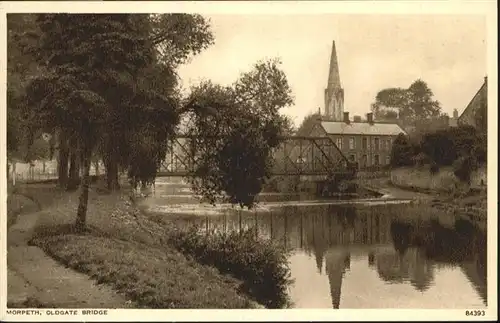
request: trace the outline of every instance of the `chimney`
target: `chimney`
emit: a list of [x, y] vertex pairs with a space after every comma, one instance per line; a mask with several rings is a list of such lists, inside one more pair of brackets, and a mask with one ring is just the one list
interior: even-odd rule
[[353, 119], [354, 122], [361, 122], [361, 116], [354, 116]]
[[367, 120], [369, 124], [373, 125], [374, 121], [373, 123], [373, 113], [367, 113]]
[[343, 115], [343, 121], [348, 124], [350, 123], [349, 116], [349, 112], [344, 112]]
[[458, 111], [459, 110], [455, 109], [453, 111], [453, 117], [454, 119], [458, 119]]

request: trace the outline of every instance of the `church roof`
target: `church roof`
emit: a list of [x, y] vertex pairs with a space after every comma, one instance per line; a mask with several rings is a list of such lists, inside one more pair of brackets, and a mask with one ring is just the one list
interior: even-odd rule
[[407, 134], [398, 124], [388, 123], [375, 123], [371, 124], [367, 122], [352, 122], [348, 124], [345, 122], [337, 122], [325, 121], [320, 124], [327, 134], [334, 134], [357, 135], [378, 135], [382, 136], [386, 135], [395, 136], [399, 135], [400, 133]]

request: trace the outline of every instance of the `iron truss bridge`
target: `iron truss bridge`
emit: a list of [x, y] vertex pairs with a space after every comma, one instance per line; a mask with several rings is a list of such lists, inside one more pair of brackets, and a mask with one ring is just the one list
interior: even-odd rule
[[[273, 154], [274, 160], [271, 176], [330, 176], [351, 174], [353, 171], [348, 160], [329, 137], [310, 137], [289, 136], [282, 137], [283, 141], [280, 146], [274, 149]], [[196, 138], [185, 135], [179, 135], [170, 141], [166, 158], [157, 175], [159, 177], [184, 177], [195, 176], [194, 172], [197, 162], [202, 151], [196, 148]]]

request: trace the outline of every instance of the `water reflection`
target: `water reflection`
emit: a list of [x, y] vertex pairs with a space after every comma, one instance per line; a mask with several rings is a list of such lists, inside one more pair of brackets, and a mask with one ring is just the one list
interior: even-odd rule
[[467, 221], [460, 220], [450, 224], [428, 219], [403, 219], [407, 206], [383, 206], [361, 207], [330, 205], [312, 206], [307, 207], [287, 206], [274, 213], [229, 212], [219, 216], [193, 217], [178, 220], [178, 225], [187, 227], [196, 224], [205, 230], [228, 231], [256, 228], [256, 235], [261, 238], [279, 241], [292, 250], [291, 269], [296, 282], [291, 293], [297, 307], [327, 307], [324, 300], [327, 284], [331, 302], [328, 307], [338, 308], [345, 307], [403, 307], [424, 308], [443, 307], [447, 308], [480, 307], [486, 305], [487, 290], [486, 273], [486, 233], [478, 230]]

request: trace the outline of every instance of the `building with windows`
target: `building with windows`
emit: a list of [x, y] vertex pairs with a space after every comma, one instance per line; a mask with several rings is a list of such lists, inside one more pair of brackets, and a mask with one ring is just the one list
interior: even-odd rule
[[367, 121], [361, 122], [350, 122], [348, 112], [344, 112], [344, 121], [319, 121], [312, 129], [310, 136], [326, 136], [330, 137], [343, 154], [352, 162], [357, 163], [360, 170], [369, 167], [381, 167], [390, 164], [390, 160], [392, 145], [396, 137], [401, 133], [407, 134], [398, 124], [382, 123], [374, 123], [372, 113], [367, 114]]
[[366, 121], [362, 121], [357, 115], [352, 122], [349, 118], [349, 113], [344, 111], [344, 90], [341, 85], [340, 80], [338, 62], [336, 51], [335, 42], [333, 42], [330, 61], [328, 82], [325, 91], [325, 107], [321, 117], [311, 129], [310, 136], [329, 136], [344, 155], [352, 162], [357, 163], [360, 170], [369, 167], [380, 167], [390, 164], [390, 158], [393, 140], [401, 133], [408, 134], [396, 123], [388, 123], [374, 122], [372, 113], [368, 113]]

